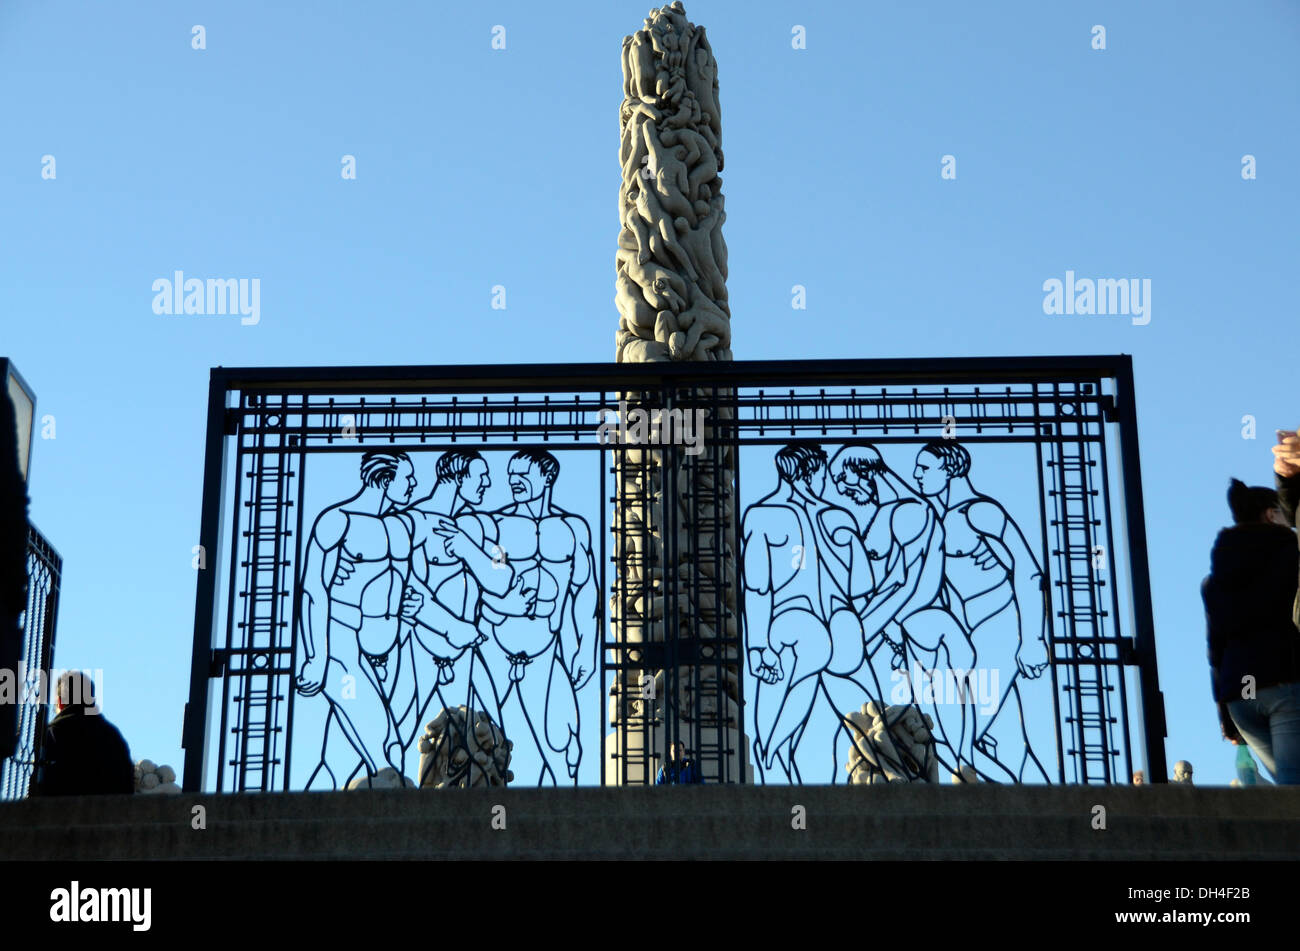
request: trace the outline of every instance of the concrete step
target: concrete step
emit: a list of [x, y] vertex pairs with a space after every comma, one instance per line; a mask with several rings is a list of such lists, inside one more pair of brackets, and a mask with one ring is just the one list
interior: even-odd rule
[[[190, 859], [721, 858], [958, 859], [962, 858], [1137, 859], [1183, 858], [1300, 859], [1300, 789], [1200, 789], [1185, 787], [988, 787], [735, 787], [434, 791], [425, 790], [182, 796], [95, 797], [0, 804], [0, 858], [18, 860], [63, 859]], [[1106, 807], [1106, 830], [1092, 829], [1093, 806]], [[206, 809], [206, 830], [191, 828], [194, 805]], [[492, 828], [493, 807], [505, 806], [506, 830]], [[806, 829], [791, 828], [793, 806], [806, 810]]]

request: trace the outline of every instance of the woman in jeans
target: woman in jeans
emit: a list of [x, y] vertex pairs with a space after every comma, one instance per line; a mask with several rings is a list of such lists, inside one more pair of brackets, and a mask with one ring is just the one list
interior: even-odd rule
[[1220, 531], [1211, 554], [1211, 572], [1201, 587], [1206, 610], [1213, 688], [1225, 737], [1236, 743], [1246, 742], [1278, 784], [1300, 784], [1300, 633], [1292, 618], [1300, 569], [1300, 550], [1276, 491], [1265, 487], [1249, 487], [1233, 479], [1227, 496], [1235, 524]]

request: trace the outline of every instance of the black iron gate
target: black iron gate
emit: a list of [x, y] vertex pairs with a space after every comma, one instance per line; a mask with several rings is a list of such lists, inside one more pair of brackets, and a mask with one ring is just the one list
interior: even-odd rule
[[1163, 715], [1155, 664], [1131, 369], [1127, 356], [900, 361], [213, 370], [211, 381], [191, 693], [185, 720], [185, 788], [235, 791], [338, 787], [390, 773], [433, 783], [653, 783], [675, 741], [681, 741], [703, 782], [834, 782], [847, 766], [853, 781], [930, 778], [944, 772], [992, 781], [1123, 782], [1140, 759], [1154, 782], [1164, 780]]
[[14, 682], [19, 694], [17, 745], [13, 756], [0, 761], [0, 799], [17, 799], [28, 795], [36, 766], [39, 761], [53, 696], [53, 656], [61, 580], [62, 559], [47, 539], [33, 526], [29, 526], [27, 544], [28, 597], [24, 614], [20, 617], [21, 641], [20, 668]]

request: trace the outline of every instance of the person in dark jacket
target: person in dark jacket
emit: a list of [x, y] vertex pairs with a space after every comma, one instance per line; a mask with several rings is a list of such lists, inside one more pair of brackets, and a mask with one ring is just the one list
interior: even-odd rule
[[1291, 618], [1300, 574], [1300, 556], [1295, 535], [1288, 525], [1275, 490], [1265, 487], [1249, 487], [1233, 479], [1227, 496], [1235, 524], [1219, 533], [1211, 554], [1211, 572], [1202, 585], [1214, 696], [1218, 704], [1224, 736], [1235, 743], [1245, 742], [1280, 784], [1300, 784], [1300, 634]]
[[[1297, 518], [1300, 514], [1300, 432], [1277, 430], [1278, 444], [1271, 449], [1274, 455], [1274, 470], [1279, 498], [1287, 524], [1297, 526]], [[1293, 609], [1293, 621], [1300, 629], [1300, 593], [1298, 593]]]
[[59, 712], [47, 729], [33, 795], [42, 796], [75, 795], [131, 794], [135, 792], [134, 769], [127, 744], [119, 731], [103, 717], [95, 703], [92, 682], [83, 672], [71, 671], [58, 678], [56, 693]]
[[703, 779], [698, 766], [694, 760], [687, 758], [684, 745], [680, 740], [673, 744], [671, 759], [659, 769], [656, 780], [656, 784], [703, 784]]

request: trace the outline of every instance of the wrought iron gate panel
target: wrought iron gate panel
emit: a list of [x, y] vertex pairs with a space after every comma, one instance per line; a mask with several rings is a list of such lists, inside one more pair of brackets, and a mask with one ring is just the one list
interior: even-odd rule
[[[213, 370], [202, 537], [214, 565], [226, 531], [223, 578], [199, 579], [192, 686], [186, 721], [186, 788], [198, 790], [213, 767], [218, 790], [339, 787], [388, 767], [412, 775], [418, 747], [445, 785], [501, 781], [509, 767], [520, 783], [651, 783], [680, 739], [703, 782], [842, 782], [847, 751], [854, 781], [936, 778], [936, 767], [993, 781], [1119, 782], [1134, 766], [1130, 727], [1138, 728], [1151, 780], [1164, 779], [1163, 722], [1151, 627], [1130, 362], [1121, 356], [1041, 359], [501, 367]], [[955, 702], [916, 688], [941, 673], [959, 685]], [[911, 754], [880, 758], [907, 713]], [[642, 410], [651, 435], [617, 437]], [[1124, 680], [1128, 669], [1140, 675], [1140, 704], [1134, 707]], [[219, 713], [208, 710], [209, 680], [221, 680]]]

